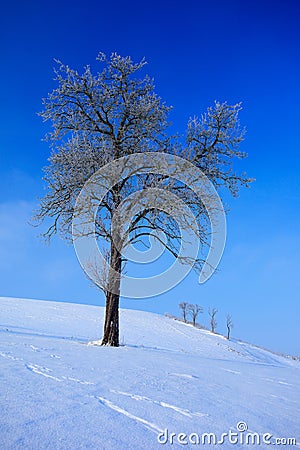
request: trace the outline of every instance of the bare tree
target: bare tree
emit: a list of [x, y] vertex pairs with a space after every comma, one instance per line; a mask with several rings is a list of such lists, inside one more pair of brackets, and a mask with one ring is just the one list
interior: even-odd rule
[[[166, 132], [169, 107], [164, 104], [154, 91], [153, 81], [148, 77], [136, 78], [136, 73], [143, 68], [146, 62], [133, 63], [130, 57], [122, 57], [114, 52], [109, 58], [101, 52], [96, 60], [106, 67], [94, 76], [89, 66], [81, 73], [58, 61], [56, 76], [57, 87], [44, 100], [44, 109], [40, 114], [43, 119], [52, 123], [52, 131], [46, 136], [53, 150], [44, 177], [48, 191], [40, 203], [40, 208], [35, 217], [38, 224], [50, 217], [51, 224], [43, 235], [50, 239], [57, 231], [65, 239], [72, 239], [72, 220], [78, 195], [85, 184], [97, 171], [111, 162], [130, 155], [158, 151], [180, 156], [202, 170], [217, 188], [226, 187], [232, 195], [236, 195], [239, 187], [243, 185], [247, 187], [252, 180], [234, 172], [232, 165], [233, 157], [243, 158], [247, 155], [239, 151], [239, 145], [243, 139], [244, 131], [239, 125], [238, 114], [241, 108], [240, 104], [231, 105], [216, 102], [200, 119], [194, 117], [188, 123], [186, 136], [182, 140], [169, 137]], [[173, 173], [169, 176], [138, 172], [137, 168], [130, 167], [121, 181], [114, 184], [105, 197], [101, 199], [96, 216], [94, 233], [100, 246], [108, 252], [110, 269], [107, 273], [98, 276], [106, 281], [103, 289], [106, 299], [106, 310], [102, 345], [119, 346], [119, 306], [121, 278], [126, 262], [122, 256], [125, 246], [139, 241], [153, 230], [164, 231], [166, 238], [165, 247], [176, 259], [179, 255], [180, 241], [177, 219], [185, 229], [190, 226], [182, 211], [174, 218], [160, 209], [159, 198], [155, 207], [146, 202], [127, 224], [125, 231], [123, 226], [128, 212], [120, 211], [125, 199], [133, 193], [140, 192], [137, 202], [143, 202], [143, 191], [149, 187], [162, 189], [175, 194], [189, 205], [197, 221], [199, 240], [202, 246], [209, 245], [209, 223], [205, 207], [190, 189], [184, 188]], [[193, 264], [196, 270], [201, 268], [204, 260], [198, 259], [191, 261], [181, 261], [186, 264]], [[88, 206], [82, 205], [82, 212]], [[112, 181], [114, 174], [109, 174]]]
[[215, 333], [215, 331], [217, 324], [215, 317], [218, 311], [216, 308], [210, 308], [208, 309], [208, 313], [210, 317], [211, 332]]
[[179, 304], [179, 308], [183, 311], [182, 312], [183, 319], [186, 324], [187, 320], [187, 313], [188, 303], [186, 302], [182, 302]]
[[226, 318], [227, 334], [227, 338], [229, 341], [230, 337], [230, 333], [232, 328], [233, 328], [233, 324], [231, 315], [227, 314]]
[[199, 314], [199, 313], [203, 313], [203, 308], [197, 304], [189, 304], [187, 308], [189, 313], [191, 314], [192, 318], [193, 326], [197, 325], [196, 324], [196, 320]]

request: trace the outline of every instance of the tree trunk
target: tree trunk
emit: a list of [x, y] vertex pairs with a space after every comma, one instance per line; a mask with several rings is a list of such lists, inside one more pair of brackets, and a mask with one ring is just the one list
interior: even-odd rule
[[227, 338], [229, 341], [230, 337], [230, 329], [231, 328], [227, 327], [228, 329]]
[[102, 340], [101, 345], [113, 346], [118, 347], [119, 345], [119, 294], [107, 293], [106, 302], [106, 310], [104, 328], [103, 336]]
[[111, 253], [111, 257], [110, 266], [120, 275], [118, 276], [111, 274], [109, 276], [108, 288], [106, 294], [106, 307], [104, 329], [101, 345], [104, 345], [118, 347], [119, 345], [119, 304], [120, 294], [121, 272], [122, 264], [121, 255], [113, 243], [112, 242]]

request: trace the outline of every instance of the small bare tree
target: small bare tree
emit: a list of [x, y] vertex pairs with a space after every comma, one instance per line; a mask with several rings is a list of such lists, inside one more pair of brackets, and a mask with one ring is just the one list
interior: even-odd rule
[[216, 308], [210, 308], [208, 309], [208, 313], [210, 317], [211, 332], [215, 333], [215, 331], [217, 324], [215, 317], [218, 311]]
[[191, 314], [193, 325], [194, 327], [196, 324], [196, 320], [199, 314], [199, 313], [203, 313], [203, 308], [197, 304], [188, 304], [188, 306], [187, 308], [189, 313]]
[[182, 312], [183, 319], [186, 324], [187, 320], [187, 313], [188, 303], [186, 302], [182, 302], [179, 304], [179, 308], [183, 311]]
[[227, 338], [229, 341], [230, 337], [230, 333], [232, 328], [233, 328], [233, 324], [231, 315], [227, 314], [226, 318], [227, 334]]

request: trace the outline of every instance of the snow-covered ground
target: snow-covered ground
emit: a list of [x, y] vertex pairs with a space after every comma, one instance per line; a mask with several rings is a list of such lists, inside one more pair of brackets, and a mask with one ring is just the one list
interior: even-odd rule
[[[118, 348], [87, 346], [87, 341], [101, 338], [103, 308], [83, 305], [8, 298], [0, 298], [0, 449], [52, 450], [103, 449], [113, 450], [175, 448], [218, 448], [222, 449], [259, 448], [270, 448], [267, 442], [275, 444], [275, 438], [295, 438], [298, 444], [288, 443], [278, 447], [299, 448], [300, 439], [299, 426], [300, 363], [245, 343], [232, 341], [168, 318], [140, 311], [121, 310], [121, 340], [124, 345]], [[220, 444], [209, 445], [215, 440]], [[215, 433], [208, 437], [203, 433]], [[247, 438], [250, 445], [243, 444]], [[264, 433], [266, 443], [262, 443]]]

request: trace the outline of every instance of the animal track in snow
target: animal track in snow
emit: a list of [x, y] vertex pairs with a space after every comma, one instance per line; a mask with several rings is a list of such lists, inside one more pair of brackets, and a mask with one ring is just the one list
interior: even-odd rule
[[109, 391], [111, 392], [120, 395], [126, 396], [138, 401], [144, 401], [149, 402], [153, 404], [159, 405], [159, 406], [171, 409], [185, 416], [190, 417], [196, 416], [200, 417], [207, 416], [208, 414], [196, 412], [191, 412], [190, 410], [181, 408], [167, 403], [162, 401], [153, 400], [147, 397], [143, 396], [120, 391], [112, 390]]
[[170, 375], [177, 376], [177, 377], [181, 377], [191, 379], [199, 379], [199, 377], [196, 377], [198, 376], [182, 373], [170, 373]]
[[268, 381], [272, 383], [277, 383], [283, 385], [289, 386], [293, 386], [293, 385], [284, 381], [272, 380], [274, 379], [267, 378], [263, 378], [263, 380]]
[[31, 364], [26, 364], [26, 368], [30, 370], [35, 373], [54, 380], [60, 382], [66, 381], [70, 381], [78, 383], [84, 385], [94, 385], [95, 383], [87, 381], [85, 381], [72, 377], [62, 376], [61, 379], [51, 374], [53, 372], [51, 369], [37, 365]]
[[93, 385], [96, 383], [85, 381], [83, 381], [72, 377], [68, 377], [62, 376], [63, 379], [69, 381], [67, 380], [72, 381], [77, 382], [77, 383], [85, 385]]
[[228, 369], [223, 368], [221, 369], [227, 372], [235, 374], [239, 374], [240, 376], [241, 372]]
[[15, 361], [22, 361], [22, 358], [19, 358], [14, 356], [9, 353], [4, 352], [0, 352], [0, 356], [1, 356], [6, 359], [9, 359]]
[[30, 364], [26, 364], [26, 368], [35, 373], [54, 380], [59, 382], [64, 381], [54, 376], [50, 375], [50, 372], [52, 372], [52, 370], [46, 367]]
[[292, 384], [282, 381], [278, 381], [278, 384], [287, 385], [288, 386], [292, 386]]
[[[35, 352], [47, 352], [52, 350], [54, 349], [39, 347], [37, 347], [33, 345], [29, 345], [29, 348]], [[59, 359], [62, 357], [54, 354], [50, 354], [50, 357], [53, 358], [59, 358]]]
[[110, 401], [104, 398], [99, 396], [95, 396], [94, 398], [98, 399], [102, 404], [119, 413], [142, 424], [148, 429], [156, 433], [161, 433], [164, 431], [155, 424], [150, 422], [140, 417], [133, 414], [122, 408], [121, 408]]

